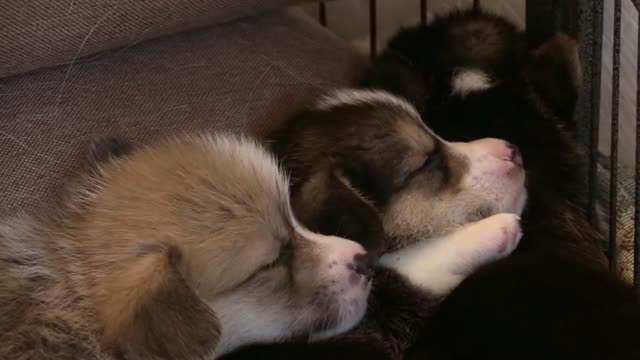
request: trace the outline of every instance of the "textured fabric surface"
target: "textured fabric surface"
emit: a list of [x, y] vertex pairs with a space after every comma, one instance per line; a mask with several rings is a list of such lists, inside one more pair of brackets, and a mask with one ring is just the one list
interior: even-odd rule
[[42, 67], [65, 63], [103, 50], [135, 44], [147, 39], [184, 30], [231, 20], [244, 16], [289, 5], [301, 0], [98, 0], [0, 0], [0, 77], [28, 71]]
[[[633, 272], [634, 266], [634, 237], [635, 231], [634, 227], [635, 213], [635, 175], [631, 169], [619, 164], [618, 171], [618, 188], [616, 228], [617, 230], [617, 253], [618, 257], [617, 270], [619, 277], [629, 284], [633, 284], [634, 276]], [[608, 217], [610, 213], [609, 199], [610, 189], [610, 165], [608, 157], [600, 156], [598, 168], [599, 196], [599, 200]]]
[[363, 67], [365, 60], [354, 53], [351, 47], [309, 19], [290, 12], [279, 12], [240, 20], [206, 29], [149, 41], [123, 50], [115, 50], [82, 62], [0, 80], [0, 216], [12, 215], [20, 211], [31, 211], [51, 199], [63, 183], [78, 170], [88, 145], [95, 137], [106, 134], [123, 135], [137, 143], [145, 142], [164, 135], [215, 129], [262, 135], [322, 92], [352, 83]]

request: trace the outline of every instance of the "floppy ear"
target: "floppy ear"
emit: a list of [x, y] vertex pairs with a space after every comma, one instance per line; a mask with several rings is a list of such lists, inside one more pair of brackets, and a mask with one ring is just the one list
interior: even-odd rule
[[219, 322], [211, 309], [186, 283], [177, 267], [180, 260], [180, 252], [173, 247], [154, 244], [140, 250], [133, 265], [106, 279], [97, 301], [99, 323], [101, 327], [101, 342], [104, 347], [115, 351], [135, 354], [143, 358], [184, 359], [204, 358], [213, 354], [220, 335]]
[[571, 124], [581, 82], [581, 70], [577, 45], [574, 39], [563, 33], [558, 33], [530, 53], [526, 66], [526, 75], [535, 90], [560, 118], [569, 125]]
[[375, 59], [366, 74], [363, 84], [366, 87], [384, 90], [403, 98], [415, 106], [420, 113], [424, 112], [427, 98], [429, 97], [431, 87], [427, 78], [406, 58], [390, 50]]
[[312, 230], [323, 234], [343, 237], [359, 243], [370, 253], [376, 255], [385, 250], [385, 237], [381, 217], [374, 205], [355, 189], [341, 170], [327, 170], [315, 172], [300, 187], [292, 201], [297, 217]]
[[125, 139], [112, 136], [104, 136], [96, 139], [91, 145], [87, 156], [86, 163], [88, 170], [93, 171], [97, 170], [101, 166], [113, 160], [128, 154], [132, 151], [132, 145]]

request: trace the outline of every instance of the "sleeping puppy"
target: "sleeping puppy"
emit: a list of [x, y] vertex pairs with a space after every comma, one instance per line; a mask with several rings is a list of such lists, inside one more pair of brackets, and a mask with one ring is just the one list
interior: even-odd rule
[[345, 336], [310, 345], [292, 344], [252, 347], [230, 355], [231, 359], [301, 358], [306, 359], [349, 358], [384, 359], [400, 358], [443, 297], [478, 267], [508, 255], [515, 247], [520, 236], [517, 216], [525, 205], [526, 195], [524, 188], [525, 175], [518, 149], [502, 140], [485, 139], [468, 143], [453, 143], [443, 140], [426, 127], [415, 109], [405, 101], [386, 92], [350, 89], [342, 89], [321, 99], [310, 109], [296, 116], [272, 137], [272, 147], [291, 177], [292, 201], [294, 210], [303, 223], [315, 231], [347, 237], [358, 241], [370, 252], [383, 255], [376, 273], [368, 311], [362, 324]]
[[407, 99], [417, 107], [427, 124], [445, 138], [460, 141], [489, 137], [506, 139], [520, 148], [527, 173], [528, 204], [523, 215], [523, 238], [516, 252], [510, 257], [489, 265], [466, 280], [444, 302], [417, 341], [407, 358], [432, 359], [640, 359], [640, 307], [635, 293], [606, 272], [606, 259], [601, 249], [602, 237], [597, 225], [587, 222], [587, 177], [584, 158], [574, 139], [572, 119], [580, 85], [580, 74], [576, 43], [561, 33], [535, 49], [527, 50], [524, 34], [501, 17], [470, 11], [451, 14], [435, 20], [429, 25], [405, 30], [396, 36], [368, 72], [366, 83], [369, 87], [390, 91]]
[[[434, 237], [448, 233], [457, 226], [482, 219], [490, 215], [502, 212], [520, 214], [526, 200], [521, 155], [516, 147], [502, 140], [486, 139], [470, 143], [449, 143], [440, 138], [424, 125], [417, 111], [405, 101], [386, 92], [351, 89], [342, 89], [319, 100], [315, 107], [291, 120], [273, 139], [272, 148], [292, 178], [292, 203], [296, 213], [303, 223], [322, 233], [341, 235], [359, 242], [370, 251], [378, 253], [404, 247], [422, 239]], [[362, 229], [365, 221], [369, 224]]]
[[312, 233], [298, 223], [290, 210], [288, 183], [273, 157], [251, 140], [220, 135], [174, 138], [130, 153], [115, 140], [101, 140], [93, 149], [89, 174], [76, 184], [52, 216], [45, 218], [23, 218], [0, 224], [0, 358], [5, 359], [202, 359], [216, 357], [247, 343], [275, 341], [294, 337], [322, 339], [350, 329], [364, 316], [370, 287], [371, 263], [362, 246], [348, 240]]

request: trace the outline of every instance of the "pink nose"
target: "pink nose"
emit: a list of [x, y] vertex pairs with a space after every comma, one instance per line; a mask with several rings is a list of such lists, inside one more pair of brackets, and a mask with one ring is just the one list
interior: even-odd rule
[[522, 156], [517, 146], [503, 140], [490, 138], [478, 140], [472, 142], [473, 145], [482, 150], [491, 156], [513, 163], [521, 167], [523, 164]]

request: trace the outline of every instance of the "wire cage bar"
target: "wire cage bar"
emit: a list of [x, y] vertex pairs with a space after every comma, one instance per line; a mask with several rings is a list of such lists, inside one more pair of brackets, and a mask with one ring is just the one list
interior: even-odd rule
[[[640, 295], [640, 141], [637, 139], [640, 139], [640, 57], [636, 57], [636, 64], [637, 87], [636, 100], [636, 132], [635, 137], [636, 141], [635, 156], [635, 202], [634, 225], [634, 285], [637, 293]], [[640, 24], [640, 0], [633, 0], [633, 3], [638, 14], [637, 20]], [[640, 29], [637, 35], [638, 35], [638, 49], [640, 49]]]
[[[598, 199], [598, 169], [601, 85], [601, 73], [603, 46], [602, 36], [603, 32], [604, 2], [589, 0], [527, 0], [526, 5], [526, 30], [529, 47], [535, 47], [561, 30], [578, 40], [583, 77], [583, 82], [575, 112], [576, 135], [588, 158], [588, 217], [592, 223], [599, 221], [597, 209]], [[609, 229], [607, 251], [611, 271], [617, 271], [618, 253], [617, 233], [619, 189], [618, 190], [620, 100], [621, 16], [621, 0], [614, 0], [612, 92], [612, 108], [610, 114], [604, 114], [611, 125], [609, 204]], [[634, 182], [635, 193], [634, 206], [633, 265], [634, 285], [637, 293], [640, 294], [640, 141], [640, 62], [636, 58], [637, 80], [636, 107], [635, 175]], [[372, 58], [377, 55], [378, 33], [378, 0], [369, 0], [369, 53]], [[424, 26], [427, 22], [428, 0], [415, 0], [419, 1], [420, 23]], [[324, 26], [327, 22], [326, 6], [322, 1], [319, 6], [319, 19]], [[482, 8], [481, 0], [472, 0], [471, 5], [476, 9]], [[640, 14], [640, 0], [631, 0], [636, 9]], [[640, 34], [638, 34], [638, 49], [640, 49]]]
[[611, 133], [611, 147], [610, 151], [611, 157], [610, 180], [609, 219], [609, 228], [608, 251], [609, 260], [611, 272], [617, 270], [617, 210], [618, 188], [618, 169], [619, 127], [619, 105], [620, 75], [620, 43], [621, 21], [621, 0], [614, 0], [614, 31], [613, 68], [612, 79], [613, 81], [612, 94]]
[[583, 145], [588, 155], [588, 216], [591, 222], [595, 224], [598, 220], [596, 209], [598, 190], [598, 152], [600, 117], [600, 96], [602, 53], [603, 14], [603, 2], [597, 1], [581, 0], [578, 5], [579, 25], [576, 37], [580, 45], [580, 54], [583, 77], [583, 83], [578, 102], [574, 121], [577, 126], [576, 130], [579, 142]]

